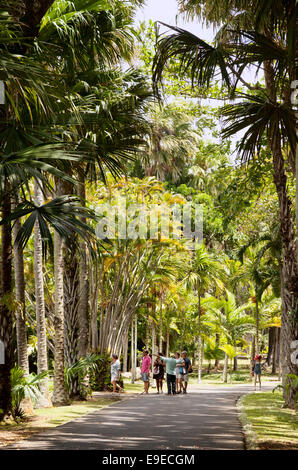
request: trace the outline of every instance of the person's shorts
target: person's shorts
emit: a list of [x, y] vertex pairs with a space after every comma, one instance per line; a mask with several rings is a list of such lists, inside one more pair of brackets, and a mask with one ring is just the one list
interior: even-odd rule
[[181, 374], [181, 377], [182, 381], [187, 382], [188, 382], [188, 373], [186, 374]]
[[176, 373], [176, 379], [182, 379], [183, 375], [184, 374]]
[[147, 373], [141, 373], [142, 380], [145, 382], [148, 382], [149, 380], [149, 374]]

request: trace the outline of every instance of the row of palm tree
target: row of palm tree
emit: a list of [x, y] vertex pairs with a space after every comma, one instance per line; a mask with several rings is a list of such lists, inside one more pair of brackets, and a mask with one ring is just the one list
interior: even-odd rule
[[[273, 167], [273, 178], [279, 202], [279, 218], [282, 249], [281, 267], [282, 317], [282, 334], [286, 359], [286, 372], [297, 375], [297, 366], [291, 359], [291, 345], [297, 336], [297, 324], [298, 294], [297, 290], [298, 256], [295, 244], [295, 221], [292, 214], [292, 200], [289, 188], [286, 164], [295, 177], [295, 164], [297, 141], [295, 126], [295, 111], [291, 102], [291, 84], [296, 78], [295, 66], [296, 54], [296, 1], [280, 1], [277, 8], [273, 1], [260, 0], [256, 2], [226, 2], [207, 0], [202, 2], [181, 0], [180, 4], [182, 9], [186, 14], [212, 24], [218, 28], [213, 45], [207, 43], [192, 33], [174, 26], [165, 25], [171, 32], [160, 36], [153, 67], [153, 76], [156, 86], [162, 81], [163, 73], [171, 59], [179, 61], [180, 69], [198, 90], [207, 90], [216, 79], [227, 92], [228, 99], [238, 98], [237, 102], [227, 105], [223, 111], [225, 125], [223, 136], [227, 138], [241, 131], [243, 136], [239, 143], [238, 150], [244, 165], [251, 161], [257, 162], [262, 156], [261, 147], [267, 147], [270, 151]], [[264, 85], [257, 82], [254, 86], [246, 81], [245, 74], [246, 70], [253, 67], [257, 71], [262, 69], [265, 81]], [[294, 390], [290, 386], [286, 401], [293, 407]]]
[[[1, 2], [1, 72], [6, 92], [6, 103], [1, 110], [1, 209], [2, 215], [1, 258], [1, 318], [0, 337], [5, 345], [5, 364], [0, 366], [0, 417], [5, 416], [10, 408], [10, 372], [12, 365], [13, 312], [12, 305], [12, 244], [11, 221], [18, 220], [14, 228], [17, 295], [18, 309], [17, 319], [19, 360], [24, 372], [28, 374], [28, 360], [26, 356], [26, 331], [24, 291], [23, 251], [34, 229], [34, 250], [37, 350], [37, 372], [41, 373], [48, 369], [45, 292], [43, 263], [49, 249], [54, 258], [55, 291], [54, 296], [55, 363], [53, 400], [56, 405], [66, 403], [64, 371], [64, 282], [63, 259], [71, 246], [75, 258], [80, 251], [78, 283], [69, 269], [69, 288], [76, 284], [80, 294], [77, 314], [79, 341], [76, 359], [87, 354], [86, 333], [88, 325], [87, 245], [95, 232], [86, 221], [95, 217], [85, 206], [85, 179], [88, 174], [91, 178], [104, 177], [106, 169], [116, 176], [122, 169], [122, 163], [141, 147], [145, 124], [141, 112], [150, 92], [138, 71], [122, 72], [118, 65], [121, 60], [127, 60], [133, 52], [132, 15], [136, 4], [124, 5], [120, 2], [76, 2], [54, 1], [35, 2], [26, 4], [18, 11], [13, 2]], [[48, 400], [48, 385], [45, 377], [42, 386], [43, 396]], [[49, 225], [54, 228], [54, 242]], [[24, 223], [20, 226], [20, 220], [25, 217]]]

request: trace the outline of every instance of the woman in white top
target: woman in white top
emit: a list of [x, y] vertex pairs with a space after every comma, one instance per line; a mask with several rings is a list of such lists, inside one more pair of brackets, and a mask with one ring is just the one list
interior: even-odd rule
[[118, 388], [120, 392], [123, 392], [124, 391], [117, 382], [120, 380], [120, 371], [121, 367], [120, 362], [118, 359], [118, 356], [115, 354], [112, 355], [111, 372], [111, 381], [113, 385], [113, 393], [117, 393], [116, 392]]

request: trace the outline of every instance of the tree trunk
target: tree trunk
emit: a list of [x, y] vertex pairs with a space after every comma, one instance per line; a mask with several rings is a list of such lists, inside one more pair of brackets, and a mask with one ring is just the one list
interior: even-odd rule
[[135, 371], [135, 366], [134, 362], [135, 358], [134, 347], [134, 323], [132, 318], [131, 325], [131, 383], [134, 384], [136, 378]]
[[17, 219], [14, 224], [13, 229], [13, 234], [14, 244], [13, 248], [14, 260], [15, 293], [17, 304], [16, 326], [17, 340], [18, 366], [23, 370], [25, 375], [29, 375], [29, 365], [27, 349], [27, 334], [26, 319], [25, 296], [25, 285], [24, 268], [23, 249], [15, 241], [18, 233], [21, 228], [21, 220]]
[[150, 304], [147, 304], [148, 308], [148, 312], [146, 320], [146, 333], [145, 346], [146, 350], [149, 350], [150, 336], [150, 323], [149, 308]]
[[[292, 216], [292, 206], [287, 187], [287, 176], [285, 170], [285, 162], [281, 144], [281, 136], [280, 129], [277, 127], [270, 132], [270, 146], [273, 158], [274, 180], [278, 196], [279, 206], [280, 227], [282, 243], [282, 269], [283, 287], [282, 291], [284, 306], [282, 310], [282, 322], [284, 330], [283, 347], [287, 365], [288, 373], [298, 375], [298, 364], [291, 360], [292, 346], [298, 335], [297, 327], [298, 309], [298, 267], [295, 238], [294, 226]], [[274, 70], [272, 65], [269, 61], [264, 68], [266, 86], [269, 92], [270, 98], [275, 101], [276, 92], [274, 81]], [[284, 388], [284, 393], [286, 405], [293, 408], [295, 404], [295, 390], [289, 381], [289, 387]]]
[[257, 297], [256, 298], [255, 304], [256, 310], [256, 319], [255, 317], [256, 323], [256, 328], [255, 343], [256, 353], [258, 356], [259, 352], [259, 303]]
[[225, 384], [227, 382], [228, 366], [228, 356], [225, 352], [224, 365], [222, 379], [222, 380]]
[[134, 361], [135, 369], [135, 377], [137, 376], [136, 372], [137, 364], [137, 349], [138, 331], [138, 321], [137, 314], [135, 314], [135, 342], [134, 351], [135, 357]]
[[273, 354], [272, 365], [272, 369], [271, 374], [276, 374], [276, 369], [277, 351], [277, 328], [275, 327], [274, 326], [273, 344]]
[[[220, 346], [219, 345], [220, 336], [219, 333], [216, 333], [215, 337], [216, 339], [216, 346]], [[215, 371], [217, 371], [219, 366], [219, 359], [216, 359], [215, 362], [214, 367]]]
[[[79, 335], [78, 324], [78, 313], [79, 291], [79, 269], [75, 242], [72, 247], [66, 248], [65, 246], [64, 261], [64, 326], [65, 330], [64, 339], [65, 343], [64, 352], [66, 365], [68, 368], [74, 365], [78, 360], [78, 339]], [[79, 397], [80, 393], [78, 379], [78, 377], [73, 377], [70, 382], [69, 387], [69, 396], [72, 398]]]
[[[11, 394], [10, 373], [12, 365], [12, 348], [13, 326], [12, 312], [9, 307], [12, 303], [12, 254], [11, 223], [6, 223], [1, 226], [1, 293], [0, 316], [0, 341], [4, 347], [4, 364], [0, 364], [0, 421], [11, 411]], [[2, 218], [9, 216], [11, 212], [11, 207], [10, 194], [6, 186], [1, 203]]]
[[[89, 345], [89, 328], [88, 305], [88, 280], [87, 257], [87, 250], [86, 241], [82, 241], [80, 244], [79, 277], [79, 303], [78, 308], [79, 330], [79, 341], [78, 345], [79, 351], [79, 358], [87, 356]], [[84, 207], [86, 198], [85, 189], [85, 179], [83, 170], [79, 170], [79, 176], [78, 195], [81, 199], [81, 203]], [[81, 220], [85, 223], [85, 218]]]
[[128, 330], [127, 332], [124, 336], [123, 341], [123, 372], [126, 373], [128, 368]]
[[160, 303], [160, 310], [159, 327], [159, 351], [162, 351], [163, 341], [163, 323], [162, 306], [162, 296], [161, 294]]
[[[54, 233], [54, 278], [55, 282], [54, 303], [55, 301], [54, 310], [55, 347], [54, 360], [55, 358], [54, 374], [54, 379], [53, 404], [56, 406], [63, 406], [68, 404], [68, 400], [65, 383], [64, 366], [64, 306], [63, 271], [64, 267], [63, 258], [63, 241], [57, 230]], [[61, 196], [61, 184], [57, 181], [56, 186], [57, 196]]]
[[[155, 358], [154, 354], [156, 354], [156, 334], [155, 323], [153, 319], [152, 322], [152, 359], [156, 359]], [[154, 360], [152, 360], [151, 366], [152, 370], [152, 374], [153, 374], [153, 370], [154, 368], [153, 363], [154, 365]]]
[[167, 332], [166, 347], [166, 357], [168, 357], [169, 353], [169, 347], [170, 335], [169, 328], [167, 325]]
[[253, 376], [252, 371], [254, 367], [254, 359], [256, 350], [255, 349], [255, 337], [253, 334], [252, 338], [251, 347], [251, 351], [250, 368], [250, 374], [252, 378]]
[[[38, 221], [35, 222], [34, 242], [34, 265], [35, 287], [36, 309], [36, 321], [37, 343], [37, 370], [38, 374], [48, 370], [47, 344], [46, 327], [45, 306], [44, 291], [43, 268], [42, 241]], [[49, 399], [48, 380], [46, 377], [40, 384], [41, 392], [44, 398], [38, 401], [38, 407], [44, 407], [51, 406]], [[34, 187], [35, 193], [35, 201], [36, 205], [41, 206], [43, 203], [43, 194], [40, 185], [42, 183], [35, 181]]]
[[201, 329], [201, 297], [199, 287], [198, 288], [198, 377], [197, 382], [200, 383], [201, 383], [201, 375], [202, 359], [201, 361], [202, 355], [202, 348]]
[[270, 365], [272, 361], [272, 355], [274, 344], [274, 327], [269, 327], [268, 332], [268, 353], [266, 361], [267, 364]]

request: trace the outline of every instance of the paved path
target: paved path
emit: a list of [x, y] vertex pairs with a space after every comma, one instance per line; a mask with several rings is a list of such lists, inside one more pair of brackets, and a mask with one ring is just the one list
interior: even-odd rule
[[[252, 386], [238, 385], [231, 387], [208, 387], [200, 388], [193, 386], [187, 395], [172, 396], [151, 394], [125, 400], [103, 409], [89, 414], [44, 433], [34, 435], [29, 439], [9, 447], [10, 449], [35, 450], [117, 450], [142, 450], [165, 449], [175, 450], [190, 449], [232, 449], [239, 450], [244, 449], [243, 435], [235, 404], [240, 395], [252, 391]], [[273, 387], [265, 386], [265, 390]]]

